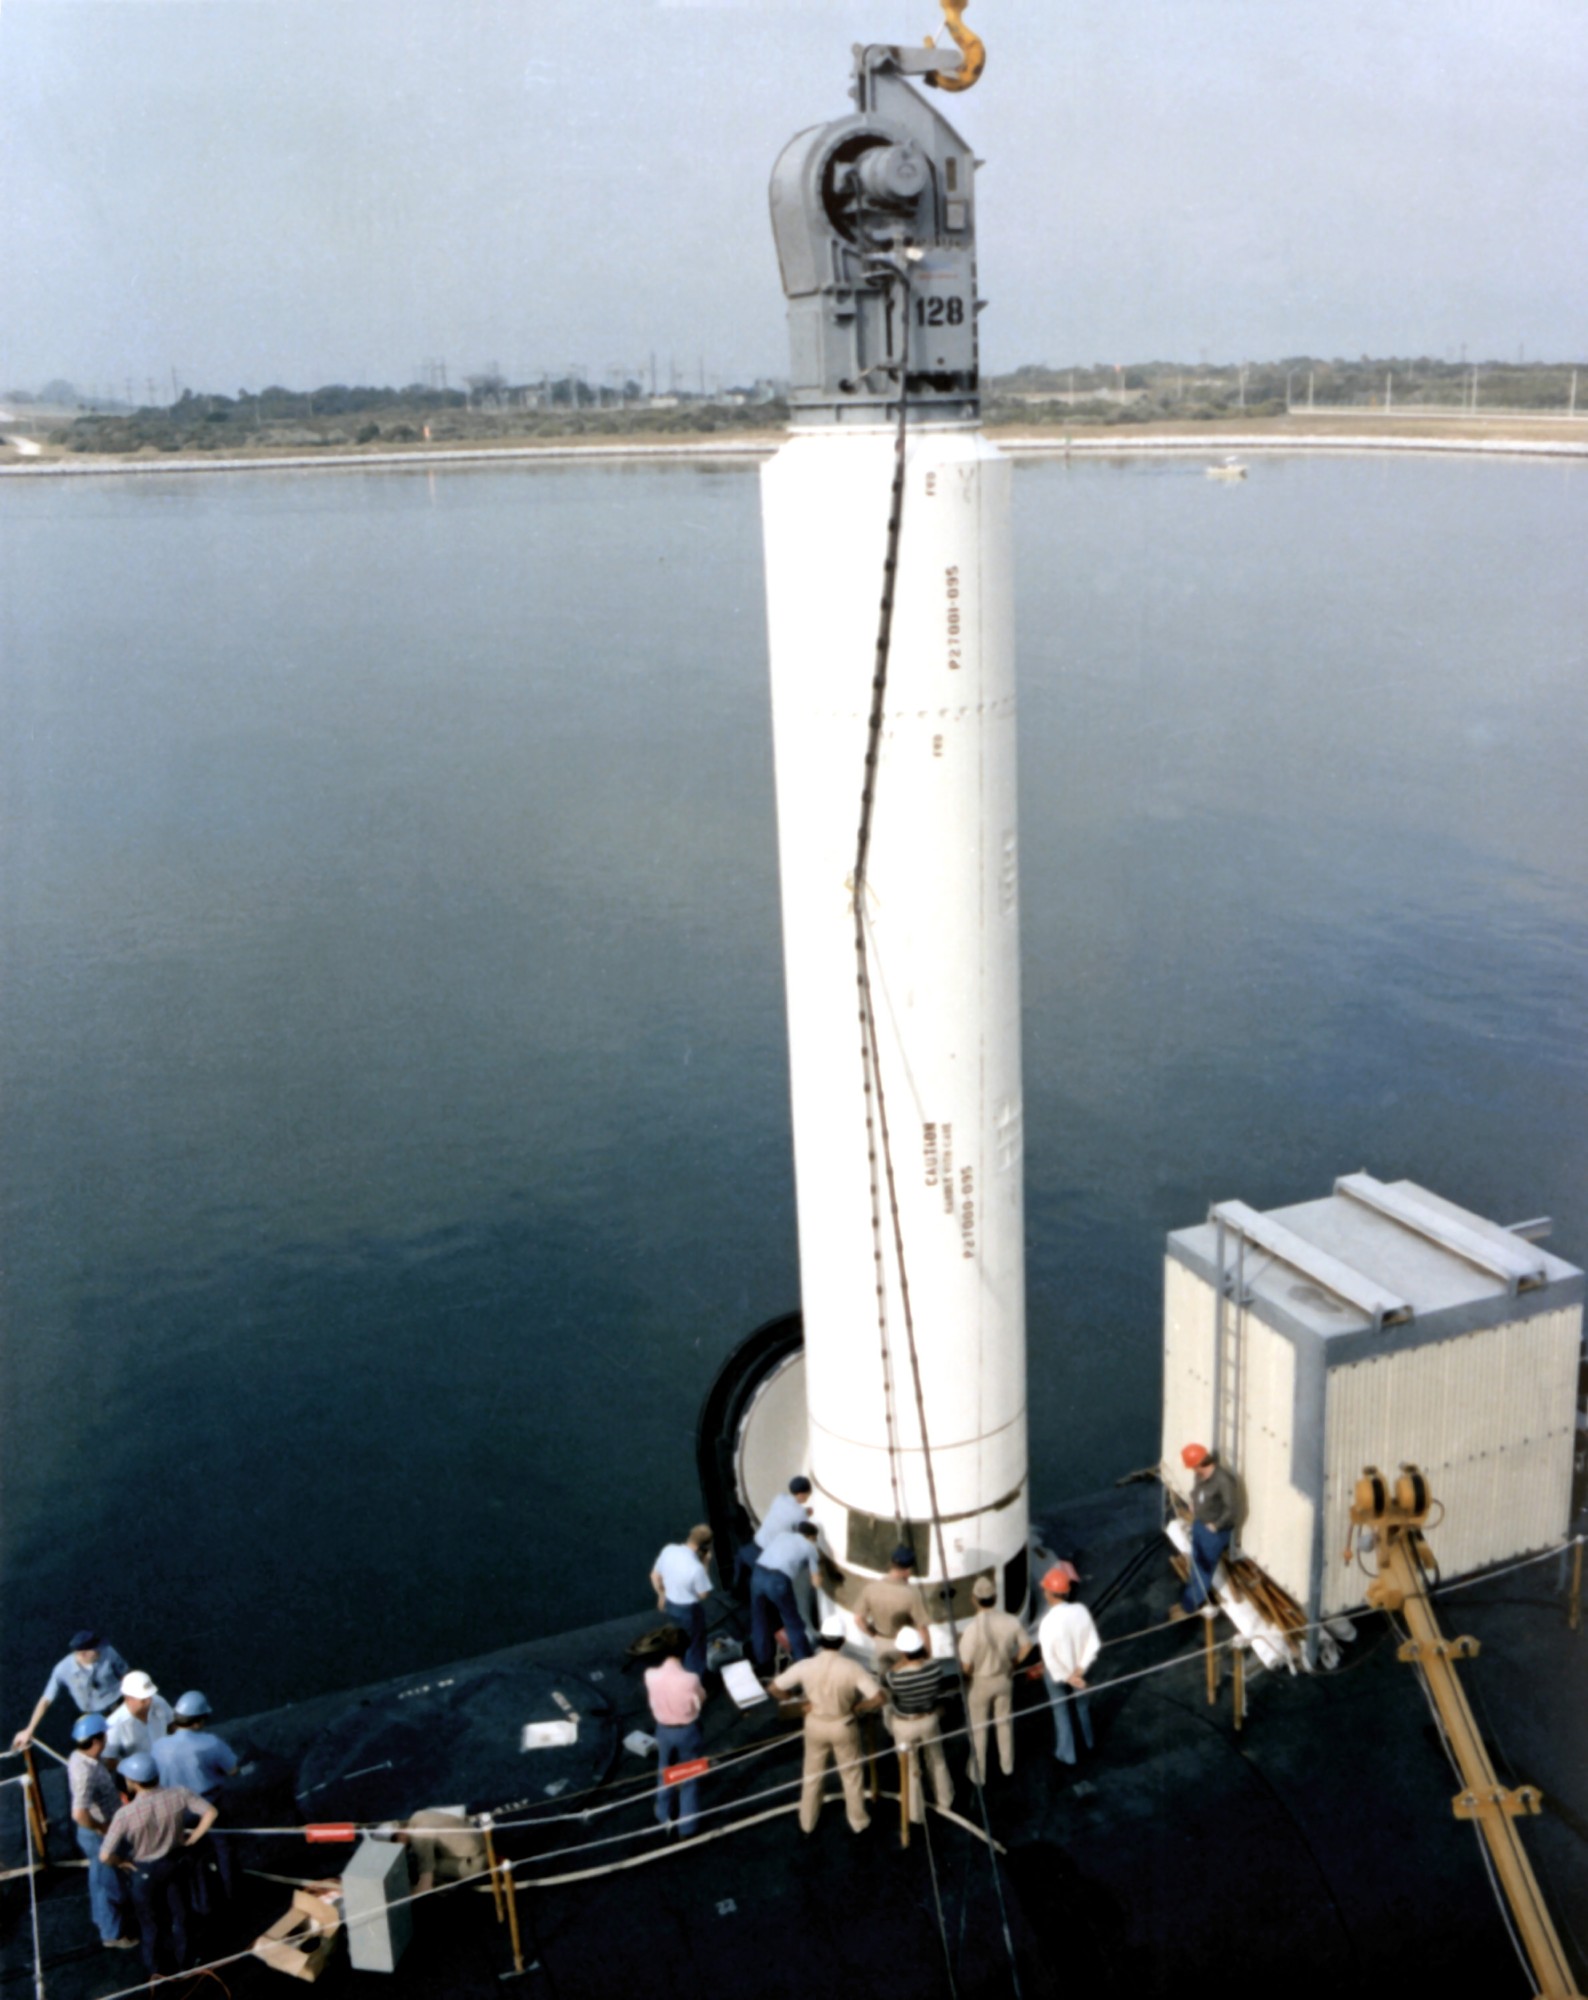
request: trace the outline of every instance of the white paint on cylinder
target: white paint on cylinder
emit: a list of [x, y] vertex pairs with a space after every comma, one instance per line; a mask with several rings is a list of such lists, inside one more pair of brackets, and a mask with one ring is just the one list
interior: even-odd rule
[[[928, 1519], [927, 1445], [952, 1578], [1013, 1560], [1027, 1533], [1016, 756], [1008, 463], [975, 427], [945, 425], [910, 429], [898, 576], [865, 899], [873, 1004], [925, 1419], [920, 1422], [885, 1179], [882, 1185], [885, 1335], [879, 1331], [852, 893], [895, 447], [892, 427], [796, 432], [762, 473], [795, 1156], [812, 1475], [827, 1542], [846, 1561], [848, 1514]], [[917, 1554], [922, 1574], [943, 1575], [936, 1540]]]

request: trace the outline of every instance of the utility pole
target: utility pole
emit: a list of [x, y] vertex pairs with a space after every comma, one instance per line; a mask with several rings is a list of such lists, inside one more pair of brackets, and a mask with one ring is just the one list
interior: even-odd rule
[[1568, 415], [1574, 417], [1576, 401], [1578, 370], [1574, 367], [1571, 372]]
[[1385, 404], [1386, 414], [1392, 410], [1392, 372], [1386, 372]]
[[1308, 401], [1307, 405], [1309, 413], [1314, 409], [1314, 402], [1315, 371], [1309, 367], [1308, 376]]

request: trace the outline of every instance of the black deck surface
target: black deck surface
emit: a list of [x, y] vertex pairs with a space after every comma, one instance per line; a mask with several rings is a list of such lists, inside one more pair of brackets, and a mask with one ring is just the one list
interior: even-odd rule
[[[1172, 1588], [1154, 1494], [1137, 1488], [1078, 1503], [1042, 1521], [1045, 1542], [1078, 1560], [1108, 1649], [1093, 1676], [1097, 1748], [1073, 1772], [1053, 1759], [1041, 1685], [1022, 1685], [1016, 1774], [992, 1779], [985, 1798], [995, 1838], [1006, 1848], [997, 1873], [990, 1850], [970, 1827], [937, 1815], [901, 1849], [896, 1804], [879, 1798], [867, 1833], [853, 1837], [831, 1796], [815, 1835], [804, 1840], [795, 1822], [799, 1737], [768, 1706], [741, 1717], [719, 1693], [707, 1706], [708, 1748], [714, 1758], [770, 1747], [703, 1782], [702, 1803], [713, 1811], [694, 1841], [658, 1838], [652, 1813], [654, 1773], [617, 1740], [649, 1724], [626, 1644], [652, 1620], [625, 1621], [219, 1727], [247, 1753], [249, 1789], [230, 1804], [232, 1823], [294, 1826], [293, 1786], [301, 1758], [330, 1729], [359, 1740], [348, 1717], [424, 1686], [498, 1669], [526, 1686], [594, 1687], [612, 1704], [615, 1762], [587, 1791], [567, 1763], [529, 1751], [509, 1776], [529, 1798], [546, 1770], [564, 1773], [557, 1795], [533, 1807], [556, 1820], [502, 1833], [502, 1850], [520, 1861], [518, 1899], [528, 1971], [516, 1978], [507, 1934], [487, 1892], [454, 1889], [416, 1905], [414, 1940], [395, 1975], [353, 1972], [343, 1945], [318, 1989], [326, 1994], [473, 1996], [522, 1990], [563, 2000], [873, 1992], [1003, 1994], [1179, 1994], [1193, 1976], [1268, 1986], [1288, 1998], [1396, 1984], [1419, 1994], [1450, 1980], [1460, 1990], [1531, 1992], [1484, 1874], [1476, 1834], [1450, 1815], [1455, 1785], [1412, 1670], [1397, 1661], [1382, 1620], [1365, 1618], [1340, 1670], [1311, 1676], [1253, 1674], [1243, 1730], [1235, 1731], [1227, 1677], [1215, 1706], [1207, 1705], [1200, 1622], [1164, 1629]], [[1588, 1934], [1588, 1632], [1569, 1634], [1564, 1620], [1564, 1565], [1551, 1561], [1449, 1596], [1440, 1612], [1448, 1633], [1473, 1632], [1483, 1654], [1463, 1671], [1503, 1777], [1542, 1786], [1545, 1813], [1527, 1822], [1525, 1839], [1569, 1949]], [[37, 1877], [44, 1992], [55, 2000], [98, 2000], [137, 1984], [138, 1956], [95, 1942], [81, 1868], [57, 1867]], [[214, 1956], [243, 1949], [291, 1897], [285, 1881], [337, 1874], [352, 1850], [293, 1837], [246, 1842], [247, 1889], [206, 1941]], [[31, 1992], [34, 1930], [26, 1875], [5, 1880], [0, 1992]], [[227, 1992], [283, 1996], [297, 1984], [249, 1957], [218, 1968]], [[59, 1767], [45, 1761], [54, 1855], [74, 1857]], [[0, 1793], [0, 1838], [7, 1867], [22, 1862], [17, 1789]], [[956, 1811], [977, 1822], [962, 1741], [950, 1743]], [[416, 1780], [410, 1807], [455, 1802], [442, 1769]], [[217, 1992], [212, 1979], [182, 1978], [161, 1989], [173, 1994]], [[884, 1791], [896, 1785], [891, 1754], [881, 1761]]]

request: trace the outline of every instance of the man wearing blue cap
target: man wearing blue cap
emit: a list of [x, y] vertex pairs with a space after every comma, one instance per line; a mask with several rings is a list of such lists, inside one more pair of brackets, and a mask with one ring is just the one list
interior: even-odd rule
[[137, 1940], [120, 1935], [124, 1899], [119, 1874], [99, 1860], [100, 1846], [110, 1822], [121, 1807], [121, 1796], [102, 1759], [108, 1724], [102, 1713], [80, 1715], [73, 1728], [74, 1748], [67, 1765], [71, 1816], [78, 1845], [86, 1860], [92, 1918], [105, 1948], [131, 1948]]
[[108, 1713], [120, 1696], [120, 1682], [129, 1670], [119, 1653], [92, 1629], [82, 1629], [72, 1636], [68, 1653], [56, 1665], [27, 1725], [16, 1734], [11, 1747], [15, 1752], [27, 1748], [46, 1712], [62, 1689], [68, 1692], [81, 1714]]
[[[219, 1809], [226, 1780], [237, 1772], [238, 1758], [229, 1745], [203, 1725], [213, 1712], [204, 1694], [192, 1689], [176, 1699], [170, 1731], [149, 1746], [162, 1787], [185, 1787]], [[225, 1899], [231, 1899], [235, 1886], [230, 1842], [217, 1832], [210, 1842]], [[208, 1914], [208, 1881], [201, 1867], [194, 1877], [194, 1905], [200, 1914]]]
[[189, 1962], [188, 1918], [190, 1914], [185, 1853], [208, 1833], [216, 1818], [216, 1808], [185, 1787], [161, 1788], [152, 1755], [139, 1750], [122, 1761], [118, 1773], [134, 1796], [113, 1815], [99, 1850], [99, 1860], [122, 1871], [137, 1916], [144, 1962], [152, 1979], [160, 1973], [185, 1970]]

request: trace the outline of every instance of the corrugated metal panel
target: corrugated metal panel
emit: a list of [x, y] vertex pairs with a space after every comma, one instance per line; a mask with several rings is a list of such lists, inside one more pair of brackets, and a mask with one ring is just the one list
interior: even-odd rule
[[1244, 1489], [1245, 1517], [1239, 1533], [1240, 1548], [1305, 1606], [1309, 1592], [1315, 1510], [1314, 1497], [1298, 1491], [1293, 1483], [1296, 1355], [1293, 1345], [1246, 1311], [1237, 1315], [1230, 1309], [1240, 1343], [1238, 1404], [1230, 1463]]
[[[1173, 1258], [1166, 1260], [1162, 1461], [1183, 1496], [1192, 1484], [1180, 1461], [1181, 1446], [1192, 1440], [1218, 1445], [1237, 1477], [1243, 1501], [1240, 1546], [1303, 1603], [1309, 1589], [1315, 1496], [1298, 1492], [1293, 1483], [1293, 1431], [1295, 1407], [1295, 1354], [1292, 1344], [1249, 1313], [1227, 1302], [1225, 1354], [1222, 1370], [1215, 1367], [1216, 1298], [1214, 1288]], [[1216, 1373], [1224, 1409], [1215, 1410]]]
[[1180, 1451], [1185, 1442], [1196, 1440], [1211, 1443], [1215, 1432], [1214, 1387], [1214, 1289], [1173, 1257], [1165, 1261], [1162, 1462], [1180, 1492], [1188, 1493], [1190, 1480], [1181, 1464]]
[[1420, 1465], [1445, 1513], [1429, 1541], [1445, 1573], [1457, 1574], [1511, 1559], [1561, 1541], [1568, 1528], [1577, 1360], [1581, 1342], [1581, 1307], [1573, 1307], [1330, 1370], [1326, 1395], [1324, 1496], [1326, 1561], [1322, 1610], [1325, 1616], [1360, 1602], [1366, 1582], [1360, 1566], [1345, 1567], [1332, 1554], [1346, 1545], [1353, 1485], [1367, 1463], [1390, 1472], [1406, 1460]]

